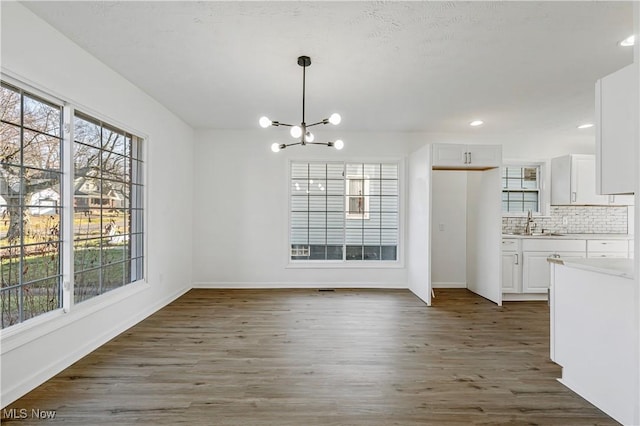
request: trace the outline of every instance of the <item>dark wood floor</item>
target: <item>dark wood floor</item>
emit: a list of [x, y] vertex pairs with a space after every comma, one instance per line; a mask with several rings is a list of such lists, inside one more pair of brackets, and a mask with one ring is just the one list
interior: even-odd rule
[[[7, 408], [56, 410], [56, 418], [45, 422], [72, 425], [182, 424], [189, 425], [444, 425], [494, 424], [563, 425], [616, 424], [613, 420], [556, 381], [561, 369], [549, 360], [549, 309], [546, 302], [511, 302], [501, 308], [465, 290], [437, 290], [433, 307], [427, 307], [407, 290], [338, 290], [329, 293], [310, 290], [193, 290], [102, 347]], [[10, 423], [43, 425], [43, 420], [28, 419]]]

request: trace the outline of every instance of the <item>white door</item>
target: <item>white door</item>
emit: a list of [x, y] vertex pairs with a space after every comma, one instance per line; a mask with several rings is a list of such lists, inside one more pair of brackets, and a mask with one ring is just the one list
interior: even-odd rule
[[471, 291], [502, 306], [502, 270], [501, 266], [502, 236], [501, 176], [500, 167], [488, 170], [468, 172], [467, 199], [467, 288]]

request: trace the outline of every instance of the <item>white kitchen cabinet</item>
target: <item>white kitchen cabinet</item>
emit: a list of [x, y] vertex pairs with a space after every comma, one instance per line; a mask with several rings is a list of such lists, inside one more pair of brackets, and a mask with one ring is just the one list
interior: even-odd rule
[[585, 258], [585, 251], [547, 251], [545, 252], [523, 252], [523, 266], [522, 289], [523, 293], [547, 293], [550, 283], [550, 265], [547, 261], [547, 257], [556, 256], [566, 259]]
[[586, 240], [550, 239], [525, 239], [522, 243], [522, 293], [547, 293], [550, 282], [550, 266], [547, 260], [548, 257], [559, 256], [565, 259], [578, 258], [586, 258]]
[[629, 244], [628, 240], [587, 240], [587, 258], [629, 258]]
[[521, 260], [522, 254], [520, 250], [520, 241], [517, 239], [502, 239], [502, 293], [521, 293], [522, 290], [521, 285], [522, 272], [521, 265]]
[[502, 145], [475, 145], [453, 144], [433, 144], [432, 149], [432, 163], [433, 169], [488, 169], [502, 166]]
[[551, 161], [551, 205], [608, 205], [610, 202], [608, 195], [601, 195], [596, 193], [596, 160], [594, 155], [571, 154], [560, 157], [553, 158]]
[[628, 206], [635, 204], [634, 194], [627, 195], [615, 194], [610, 194], [606, 196], [608, 200], [608, 205], [615, 206]]
[[596, 144], [597, 170], [596, 179], [598, 193], [605, 194], [619, 194], [632, 193], [636, 190], [634, 184], [635, 180], [634, 174], [635, 165], [633, 153], [637, 144], [637, 138], [634, 134], [634, 122], [638, 116], [638, 106], [637, 99], [638, 93], [637, 64], [631, 64], [614, 73], [604, 77], [596, 82], [595, 90], [596, 124]]

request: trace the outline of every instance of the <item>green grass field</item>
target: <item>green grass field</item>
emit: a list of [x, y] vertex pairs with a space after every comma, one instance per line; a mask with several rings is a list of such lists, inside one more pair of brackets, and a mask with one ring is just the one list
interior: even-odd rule
[[[22, 297], [23, 320], [60, 307], [60, 259], [57, 253], [53, 251], [36, 255], [26, 256], [21, 267], [18, 257], [4, 257], [0, 262], [0, 277], [2, 281], [0, 292], [1, 323], [3, 328], [19, 322], [20, 302]], [[130, 271], [129, 262], [124, 262], [127, 246], [109, 246], [101, 248], [88, 245], [76, 245], [74, 252], [74, 299], [76, 303], [94, 296], [122, 286], [130, 281]], [[17, 287], [22, 275], [22, 291]]]

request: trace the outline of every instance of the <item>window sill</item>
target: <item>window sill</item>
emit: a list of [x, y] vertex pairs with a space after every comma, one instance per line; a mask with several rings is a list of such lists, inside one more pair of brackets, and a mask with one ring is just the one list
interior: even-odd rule
[[403, 262], [399, 261], [343, 261], [339, 260], [333, 261], [290, 261], [285, 268], [290, 269], [401, 269], [405, 267]]
[[[502, 213], [502, 217], [505, 218], [527, 218], [527, 214], [528, 213], [525, 212], [521, 213]], [[551, 216], [547, 214], [539, 213], [532, 213], [532, 218], [536, 219], [537, 218], [550, 218]]]
[[51, 333], [90, 315], [100, 311], [149, 288], [149, 284], [141, 280], [73, 305], [70, 311], [66, 312], [61, 308], [42, 314], [18, 324], [0, 330], [0, 345], [2, 354], [9, 352]]

